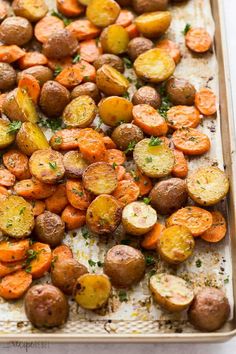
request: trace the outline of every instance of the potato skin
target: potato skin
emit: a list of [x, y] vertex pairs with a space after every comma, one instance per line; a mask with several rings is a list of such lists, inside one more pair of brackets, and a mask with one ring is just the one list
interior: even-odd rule
[[12, 66], [10, 64], [6, 63], [0, 63], [0, 90], [3, 91], [7, 91], [11, 89], [15, 86], [16, 82], [16, 73]]
[[167, 81], [166, 86], [166, 92], [171, 102], [175, 105], [194, 105], [194, 103], [195, 95], [196, 91], [194, 87], [190, 82], [186, 80], [181, 78], [172, 77]]
[[76, 38], [72, 33], [65, 29], [56, 32], [51, 35], [47, 42], [43, 44], [43, 53], [49, 58], [60, 58], [73, 55], [76, 51], [78, 47], [78, 42]]
[[170, 179], [158, 182], [154, 186], [149, 195], [151, 199], [151, 204], [156, 210], [159, 214], [164, 215], [171, 214], [182, 207], [187, 203], [188, 195], [186, 183], [182, 179], [178, 178], [170, 178]]
[[105, 64], [101, 68], [97, 70], [96, 83], [99, 89], [104, 93], [109, 96], [121, 96], [125, 93], [126, 93], [130, 85], [129, 80], [128, 82], [127, 78], [114, 68], [109, 65]]
[[156, 109], [160, 107], [161, 103], [161, 97], [160, 95], [153, 87], [149, 86], [144, 86], [140, 88], [134, 93], [134, 94], [132, 98], [132, 103], [135, 105], [143, 104], [147, 104], [151, 106]]
[[59, 289], [52, 285], [48, 284], [43, 285], [39, 284], [31, 287], [26, 294], [24, 303], [26, 315], [30, 322], [36, 327], [49, 327], [59, 326], [65, 323], [68, 317], [69, 313], [69, 307], [68, 302], [64, 294]]
[[147, 0], [132, 0], [132, 5], [136, 13], [141, 14], [146, 12], [163, 11], [167, 9], [168, 4], [168, 0], [151, 0], [153, 1]]
[[82, 177], [82, 175], [84, 171], [88, 166], [88, 164], [83, 158], [81, 153], [77, 151], [70, 151], [63, 155], [63, 162], [65, 169], [65, 173], [67, 177], [72, 178], [77, 178]]
[[51, 276], [52, 284], [57, 287], [64, 293], [68, 295], [72, 295], [75, 284], [78, 278], [82, 275], [88, 273], [88, 269], [82, 264], [76, 261], [75, 259], [71, 258], [72, 259], [68, 259], [56, 260], [53, 265], [51, 269]]
[[40, 97], [40, 102], [39, 100], [40, 107], [45, 115], [49, 116], [50, 117], [59, 117], [70, 100], [70, 94], [68, 90], [63, 86], [59, 83], [55, 81], [47, 81], [43, 86], [41, 90]]
[[60, 216], [49, 211], [45, 211], [45, 212], [36, 217], [35, 224], [35, 228], [34, 230], [37, 237], [38, 241], [49, 244], [51, 247], [55, 247], [59, 245], [63, 239], [64, 238], [65, 228], [65, 224], [60, 217]]
[[129, 144], [133, 141], [138, 142], [144, 138], [144, 136], [142, 130], [137, 126], [131, 123], [123, 123], [116, 127], [113, 131], [112, 135], [112, 139], [120, 150], [124, 150], [123, 151], [127, 149]]
[[93, 64], [96, 70], [97, 70], [103, 66], [105, 64], [109, 65], [117, 70], [122, 73], [124, 72], [124, 68], [125, 69], [123, 60], [119, 57], [113, 54], [102, 54], [104, 55], [100, 55], [99, 58], [94, 61]]
[[154, 46], [153, 42], [149, 39], [142, 37], [136, 37], [131, 40], [128, 45], [128, 54], [132, 61], [133, 61], [141, 54], [153, 48]]
[[137, 283], [141, 280], [144, 275], [145, 271], [145, 259], [142, 253], [138, 250], [132, 247], [124, 245], [116, 245], [110, 249], [107, 253], [105, 257], [104, 264], [104, 273], [108, 275], [111, 281], [112, 285], [118, 288], [128, 288]]
[[20, 46], [25, 44], [30, 41], [33, 35], [33, 30], [32, 26], [29, 21], [25, 18], [16, 16], [12, 16], [7, 18], [1, 23], [0, 28], [0, 39], [4, 44], [9, 45], [15, 44], [16, 45]]
[[24, 70], [18, 73], [17, 77], [17, 81], [19, 81], [22, 75], [27, 74], [34, 76], [38, 81], [41, 87], [44, 83], [45, 83], [50, 80], [53, 80], [53, 74], [52, 70], [47, 67], [41, 65], [37, 65]]
[[31, 156], [36, 150], [49, 148], [49, 145], [47, 140], [44, 134], [38, 126], [37, 124], [29, 122], [24, 122], [21, 127], [17, 134], [16, 138], [16, 142], [20, 150], [28, 156]]
[[71, 99], [77, 98], [77, 97], [86, 95], [90, 97], [97, 103], [99, 102], [101, 98], [100, 93], [98, 89], [96, 84], [92, 82], [86, 82], [86, 83], [79, 85], [74, 88], [71, 93]]
[[230, 312], [230, 308], [228, 300], [225, 294], [220, 290], [215, 288], [207, 287], [198, 292], [195, 297], [189, 309], [188, 313], [188, 317], [191, 324], [198, 329], [202, 331], [215, 331], [221, 328], [227, 320], [229, 316]]

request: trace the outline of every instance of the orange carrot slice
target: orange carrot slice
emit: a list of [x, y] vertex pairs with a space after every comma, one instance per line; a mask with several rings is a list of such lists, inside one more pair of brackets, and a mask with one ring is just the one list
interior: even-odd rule
[[14, 241], [1, 241], [0, 244], [0, 261], [3, 262], [13, 262], [25, 259], [27, 255], [27, 251], [29, 250], [30, 244], [28, 239], [24, 239], [26, 240]]
[[74, 21], [70, 24], [67, 26], [67, 30], [68, 30], [74, 34], [79, 41], [85, 40], [88, 39], [92, 39], [98, 37], [101, 31], [101, 29], [92, 24], [89, 20], [83, 19], [82, 20], [78, 20]]
[[164, 39], [160, 41], [159, 41], [156, 46], [158, 48], [163, 49], [172, 57], [176, 64], [177, 64], [180, 62], [181, 58], [181, 54], [180, 49], [177, 43], [174, 42], [168, 39]]
[[21, 298], [30, 286], [32, 282], [32, 275], [28, 273], [23, 270], [20, 270], [12, 274], [10, 274], [4, 277], [0, 283], [0, 296], [5, 299], [10, 300]]
[[226, 220], [225, 219], [221, 212], [217, 211], [212, 211], [214, 212], [211, 212], [213, 218], [213, 222], [211, 227], [201, 235], [201, 238], [206, 241], [208, 242], [215, 243], [220, 241], [225, 237], [227, 230]]
[[33, 259], [28, 262], [26, 270], [27, 271], [32, 275], [33, 279], [36, 279], [41, 277], [50, 269], [52, 258], [52, 253], [50, 248], [49, 245], [43, 243], [37, 242], [32, 245], [32, 246], [28, 253], [29, 254], [31, 259]]
[[184, 128], [174, 132], [172, 139], [174, 144], [177, 149], [181, 150], [184, 154], [189, 155], [200, 155], [206, 153], [210, 148], [210, 140], [207, 135], [193, 128]]
[[25, 51], [16, 45], [11, 45], [7, 46], [0, 46], [0, 62], [12, 63], [18, 60], [25, 55]]
[[56, 190], [53, 195], [48, 198], [45, 201], [47, 211], [48, 210], [56, 214], [60, 214], [68, 204], [68, 200], [66, 192], [66, 188], [65, 184], [61, 184], [56, 187]]
[[15, 181], [15, 177], [11, 172], [4, 168], [1, 168], [0, 171], [0, 185], [7, 187], [10, 187], [14, 185]]
[[172, 171], [172, 175], [179, 178], [186, 178], [188, 173], [188, 164], [183, 152], [176, 149], [173, 150], [174, 154], [175, 162]]
[[104, 161], [105, 157], [106, 151], [105, 145], [103, 141], [103, 137], [97, 132], [94, 130], [90, 128], [80, 129], [78, 143], [80, 151], [86, 161], [93, 163], [94, 162]]
[[58, 11], [67, 17], [76, 17], [80, 15], [84, 10], [84, 8], [83, 6], [79, 4], [78, 0], [57, 0], [56, 3]]
[[216, 106], [216, 96], [213, 91], [207, 88], [203, 88], [195, 94], [195, 104], [201, 113], [207, 116], [215, 114], [217, 109]]
[[188, 128], [195, 128], [199, 125], [201, 120], [199, 111], [193, 106], [189, 106], [179, 105], [178, 106], [174, 106], [169, 109], [167, 113], [167, 122], [170, 127], [174, 129]]
[[159, 136], [166, 135], [168, 128], [164, 118], [152, 107], [150, 105], [144, 104], [140, 104], [133, 107], [133, 111], [134, 123], [138, 126], [147, 134], [155, 136]]
[[34, 103], [37, 104], [40, 93], [40, 86], [38, 81], [34, 76], [27, 74], [23, 74], [20, 79], [17, 86], [27, 91], [28, 94]]
[[73, 258], [73, 254], [70, 248], [66, 245], [62, 244], [62, 245], [56, 247], [52, 252], [52, 261], [54, 262], [58, 260], [61, 260]]
[[21, 70], [27, 69], [27, 68], [38, 65], [46, 65], [48, 61], [46, 57], [46, 56], [41, 53], [34, 51], [36, 52], [29, 52], [25, 53], [25, 55], [18, 60], [18, 63]]
[[41, 19], [41, 20], [37, 22], [35, 26], [34, 33], [36, 38], [39, 42], [44, 43], [48, 40], [50, 36], [59, 30], [63, 29], [65, 27], [63, 21], [60, 19], [54, 16], [46, 16]]
[[124, 152], [121, 151], [117, 149], [110, 149], [106, 151], [105, 156], [105, 161], [110, 164], [115, 166], [118, 165], [122, 165], [124, 164], [126, 160], [126, 156], [125, 156]]
[[91, 202], [91, 196], [89, 192], [85, 190], [80, 180], [70, 179], [68, 179], [66, 183], [66, 187], [67, 197], [71, 205], [75, 208], [81, 210], [86, 210]]
[[129, 26], [132, 22], [134, 18], [134, 16], [132, 12], [126, 9], [122, 9], [120, 12], [120, 13], [115, 23], [124, 27], [125, 27]]
[[80, 44], [80, 55], [82, 59], [90, 63], [94, 62], [102, 53], [102, 48], [98, 46], [96, 40], [92, 39], [87, 40], [83, 41]]
[[145, 236], [144, 234], [144, 238], [141, 244], [142, 247], [148, 250], [156, 250], [157, 248], [157, 244], [161, 234], [165, 228], [164, 224], [156, 223], [151, 231], [149, 231]]
[[112, 195], [119, 201], [122, 206], [124, 206], [138, 199], [140, 192], [139, 188], [134, 181], [128, 180], [121, 180], [123, 181], [119, 181], [115, 190]]
[[18, 180], [27, 179], [31, 177], [30, 170], [29, 172], [28, 158], [25, 154], [16, 149], [12, 149], [8, 151], [3, 155], [3, 162], [5, 166]]
[[211, 48], [212, 44], [212, 40], [211, 37], [207, 31], [203, 28], [191, 28], [187, 33], [185, 37], [185, 42], [187, 47], [191, 50], [197, 53], [203, 53], [207, 51]]
[[26, 198], [33, 199], [43, 199], [47, 198], [52, 195], [55, 191], [56, 187], [53, 185], [46, 184], [34, 178], [32, 179], [28, 179], [17, 182], [14, 187], [16, 194]]
[[79, 228], [86, 224], [86, 212], [81, 210], [79, 210], [70, 205], [68, 205], [64, 210], [62, 213], [61, 217], [64, 222], [65, 222], [67, 230], [71, 230]]

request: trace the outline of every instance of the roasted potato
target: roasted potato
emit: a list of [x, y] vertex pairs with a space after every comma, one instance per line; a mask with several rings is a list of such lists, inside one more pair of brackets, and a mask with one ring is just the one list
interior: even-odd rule
[[17, 77], [17, 81], [19, 81], [22, 76], [22, 75], [27, 74], [34, 76], [38, 81], [40, 85], [41, 86], [48, 81], [53, 80], [53, 74], [52, 70], [47, 67], [40, 65], [35, 65], [37, 66], [33, 66], [18, 73]]
[[167, 82], [165, 87], [169, 100], [175, 105], [190, 105], [188, 106], [194, 105], [195, 94], [196, 92], [195, 88], [190, 82], [186, 80], [181, 78], [171, 77]]
[[45, 211], [45, 212], [36, 217], [35, 223], [35, 227], [34, 231], [38, 241], [44, 243], [48, 244], [53, 248], [59, 245], [62, 241], [64, 237], [65, 233], [65, 224], [60, 217], [60, 216], [49, 211]]
[[129, 80], [128, 82], [127, 78], [114, 68], [109, 65], [105, 64], [97, 71], [96, 80], [97, 85], [100, 90], [107, 95], [110, 96], [114, 95], [121, 96], [126, 93], [130, 85]]
[[177, 210], [186, 205], [188, 197], [187, 189], [185, 181], [179, 178], [170, 178], [170, 179], [158, 182], [154, 186], [149, 195], [151, 199], [151, 203], [152, 207], [156, 210], [158, 214], [167, 215], [165, 214], [170, 214]]
[[106, 27], [114, 23], [116, 20], [120, 12], [120, 7], [115, 0], [91, 0], [88, 5], [87, 7], [86, 14], [87, 18], [95, 25], [99, 27]]
[[146, 138], [137, 143], [134, 149], [133, 155], [135, 163], [141, 171], [149, 177], [158, 178], [166, 176], [170, 174], [174, 165], [174, 156], [173, 152], [164, 142], [159, 139], [157, 145], [153, 145], [156, 143], [152, 143], [152, 139], [148, 139]]
[[88, 162], [86, 162], [81, 153], [77, 151], [68, 151], [63, 157], [63, 162], [66, 176], [70, 178], [80, 178], [85, 170], [88, 166]]
[[16, 16], [10, 16], [12, 17], [8, 17], [1, 23], [0, 28], [0, 39], [4, 44], [9, 45], [15, 44], [16, 45], [20, 46], [25, 44], [30, 41], [33, 35], [33, 30], [32, 26], [29, 21], [25, 18]]
[[157, 216], [156, 212], [151, 206], [146, 204], [143, 202], [136, 201], [129, 204], [124, 207], [122, 214], [122, 223], [126, 231], [127, 232], [133, 235], [137, 236], [142, 235], [146, 233], [152, 229], [157, 221]]
[[188, 177], [187, 182], [187, 187], [189, 195], [195, 202], [199, 204], [204, 206], [208, 206], [213, 205], [219, 202], [227, 195], [229, 188], [229, 181], [224, 171], [220, 170], [218, 167], [210, 166], [204, 166], [206, 167], [201, 167], [196, 170]]
[[129, 123], [123, 123], [116, 127], [113, 131], [112, 135], [112, 139], [120, 150], [125, 150], [131, 145], [129, 144], [133, 144], [137, 143], [143, 139], [144, 137], [142, 130], [137, 126], [133, 124]]
[[29, 167], [31, 174], [39, 180], [45, 183], [53, 184], [61, 180], [65, 173], [65, 169], [63, 163], [63, 158], [60, 152], [49, 149], [41, 149], [43, 150], [38, 150], [33, 153], [29, 160]]
[[89, 165], [83, 173], [83, 179], [82, 177], [84, 187], [90, 192], [96, 195], [105, 194], [110, 194], [114, 191], [117, 186], [117, 175], [116, 171], [112, 168], [112, 166], [105, 162], [98, 162], [90, 165]]
[[169, 27], [172, 19], [171, 14], [169, 11], [155, 11], [157, 12], [152, 12], [143, 14], [139, 16], [135, 19], [135, 23], [137, 27], [139, 32], [141, 33], [146, 37], [151, 38], [155, 38], [159, 37], [165, 33]]
[[117, 55], [121, 54], [126, 52], [128, 45], [129, 41], [129, 37], [128, 33], [125, 28], [120, 25], [116, 24], [114, 24], [105, 28], [101, 34], [100, 39], [103, 51], [106, 53], [109, 53]]
[[194, 239], [191, 233], [187, 227], [180, 225], [175, 225], [165, 229], [161, 234], [158, 240], [158, 250], [162, 258], [167, 262], [171, 264], [178, 264], [185, 261], [192, 255], [194, 248], [195, 244]]
[[111, 284], [109, 279], [106, 275], [102, 274], [84, 274], [77, 279], [74, 290], [74, 296], [76, 301], [78, 305], [86, 309], [91, 310], [95, 310], [100, 308], [107, 304], [111, 291]]
[[97, 108], [95, 103], [93, 99], [89, 96], [83, 95], [85, 96], [80, 96], [72, 100], [66, 107], [63, 113], [63, 120], [65, 124], [69, 127], [78, 128], [85, 128], [89, 126], [93, 121], [96, 116], [97, 112]]
[[96, 84], [92, 82], [87, 82], [77, 86], [72, 90], [71, 95], [71, 99], [78, 98], [76, 97], [83, 96], [87, 96], [91, 97], [97, 104], [99, 102], [101, 98], [100, 93], [98, 89]]
[[0, 90], [3, 91], [7, 91], [11, 89], [15, 86], [16, 82], [16, 73], [12, 66], [10, 64], [6, 63], [0, 63]]
[[82, 264], [76, 261], [75, 259], [71, 258], [64, 258], [66, 259], [57, 260], [54, 262], [51, 268], [51, 276], [52, 284], [57, 287], [64, 293], [68, 295], [72, 295], [77, 279], [84, 274], [88, 273], [88, 269]]
[[149, 39], [142, 37], [135, 37], [129, 42], [127, 50], [128, 52], [128, 54], [132, 61], [136, 60], [137, 57], [147, 51], [153, 48], [154, 46], [153, 42]]
[[154, 298], [159, 305], [168, 311], [173, 312], [180, 312], [186, 309], [190, 305], [193, 300], [194, 296], [193, 292], [186, 281], [180, 277], [164, 273], [154, 274], [156, 275], [151, 276], [150, 281], [150, 289]]
[[6, 235], [15, 238], [24, 238], [30, 235], [33, 229], [34, 225], [34, 221], [33, 210], [31, 204], [26, 201], [21, 197], [13, 195], [2, 201], [1, 200], [0, 211], [0, 230]]
[[62, 29], [52, 33], [48, 40], [43, 44], [43, 53], [49, 58], [55, 58], [55, 59], [73, 55], [76, 51], [78, 48], [78, 42], [75, 36], [69, 31], [65, 29]]
[[147, 0], [132, 0], [132, 5], [135, 11], [136, 12], [140, 14], [147, 12], [161, 11], [165, 11], [167, 8], [168, 4], [168, 0], [151, 0], [153, 1]]
[[41, 90], [39, 103], [40, 107], [44, 114], [50, 117], [59, 117], [62, 113], [67, 104], [70, 102], [70, 94], [68, 90], [63, 86], [59, 83], [55, 81], [47, 81], [43, 86]]
[[23, 122], [27, 121], [29, 122], [36, 123], [38, 120], [38, 115], [35, 106], [33, 102], [29, 96], [26, 90], [19, 88], [17, 88], [12, 91], [8, 93], [4, 101], [3, 106], [3, 111], [9, 119], [14, 120], [22, 121]]
[[208, 331], [215, 331], [219, 329], [224, 325], [228, 318], [230, 313], [230, 307], [229, 302], [224, 292], [219, 289], [211, 287], [207, 287], [200, 290], [196, 295], [189, 309], [188, 314], [188, 318], [191, 324], [198, 329], [205, 332]]
[[153, 87], [149, 86], [144, 86], [140, 88], [134, 93], [134, 94], [132, 98], [132, 103], [135, 105], [143, 104], [147, 104], [151, 106], [155, 109], [159, 108], [161, 104], [161, 97], [159, 93]]
[[106, 64], [109, 65], [114, 68], [118, 71], [122, 73], [123, 73], [125, 68], [123, 60], [119, 57], [113, 54], [102, 54], [104, 55], [100, 55], [99, 58], [94, 61], [93, 64], [96, 70], [100, 69], [102, 66]]
[[45, 327], [49, 328], [51, 327], [63, 325], [66, 321], [68, 317], [69, 313], [69, 308], [68, 301], [64, 294], [59, 289], [52, 285], [48, 284], [39, 284], [31, 287], [26, 294], [24, 303], [26, 315], [30, 322], [36, 327]]
[[175, 62], [166, 51], [162, 49], [154, 48], [142, 54], [135, 60], [134, 64], [134, 68], [137, 76], [146, 81], [149, 81], [154, 83], [158, 83], [168, 79], [173, 73], [175, 69]]
[[128, 288], [137, 283], [141, 280], [144, 275], [145, 271], [145, 259], [142, 253], [138, 250], [132, 247], [124, 245], [116, 245], [110, 249], [107, 253], [105, 257], [103, 270], [109, 277], [111, 281], [112, 285], [118, 288]]
[[32, 22], [36, 22], [38, 21], [45, 16], [48, 11], [48, 8], [44, 0], [33, 0], [35, 1], [29, 0], [14, 0], [12, 4], [12, 7], [14, 12], [17, 16], [21, 16], [26, 18], [30, 21]]
[[103, 122], [108, 125], [114, 127], [118, 125], [122, 122], [127, 123], [131, 122], [133, 118], [132, 113], [133, 105], [130, 101], [125, 98], [116, 96], [111, 96], [102, 100], [99, 105], [99, 114]]
[[15, 139], [15, 134], [14, 132], [10, 133], [8, 132], [9, 130], [9, 123], [6, 121], [2, 119], [0, 119], [0, 149], [3, 149], [10, 145]]
[[26, 122], [22, 123], [21, 127], [17, 134], [16, 138], [16, 142], [20, 150], [28, 156], [31, 156], [35, 151], [49, 148], [49, 145], [47, 140], [44, 134], [37, 124], [29, 122]]
[[86, 217], [86, 221], [87, 225], [91, 230], [93, 232], [99, 234], [105, 234], [113, 232], [117, 228], [120, 223], [121, 219], [122, 209], [120, 203], [112, 195], [102, 194], [97, 197], [92, 201], [87, 210]]

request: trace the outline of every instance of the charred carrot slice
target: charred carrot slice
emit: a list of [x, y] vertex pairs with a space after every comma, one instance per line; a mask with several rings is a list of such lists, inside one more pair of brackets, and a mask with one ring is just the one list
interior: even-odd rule
[[27, 74], [23, 74], [20, 79], [17, 86], [27, 91], [28, 94], [34, 103], [37, 104], [40, 93], [40, 86], [38, 81], [34, 76]]
[[68, 179], [66, 183], [66, 191], [69, 202], [74, 208], [81, 210], [86, 210], [91, 202], [91, 195], [84, 188], [81, 181], [78, 180]]
[[110, 149], [106, 151], [105, 156], [105, 161], [110, 164], [115, 166], [118, 165], [122, 165], [124, 164], [126, 160], [126, 156], [125, 156], [124, 152], [121, 151], [117, 149]]
[[25, 55], [25, 51], [24, 51], [19, 47], [16, 45], [11, 45], [7, 46], [0, 46], [0, 62], [12, 63], [18, 60]]
[[55, 191], [56, 187], [53, 185], [46, 184], [34, 178], [32, 179], [28, 179], [17, 182], [14, 187], [16, 194], [26, 198], [33, 199], [43, 199], [47, 198], [52, 195]]
[[207, 116], [215, 114], [217, 109], [216, 106], [216, 96], [213, 91], [207, 88], [203, 88], [195, 94], [195, 104], [201, 113]]
[[9, 274], [13, 273], [21, 269], [22, 269], [23, 265], [23, 261], [17, 261], [19, 262], [14, 262], [8, 263], [0, 262], [0, 278], [4, 277]]
[[73, 65], [74, 66], [69, 66], [65, 68], [56, 76], [55, 80], [64, 86], [70, 89], [78, 85], [82, 82], [83, 78], [80, 67]]
[[126, 171], [124, 167], [125, 166], [119, 165], [117, 166], [115, 166], [115, 170], [117, 174], [117, 180], [119, 181], [123, 180], [125, 175]]
[[92, 39], [98, 37], [101, 31], [101, 29], [92, 24], [89, 20], [87, 20], [83, 19], [85, 20], [78, 20], [74, 21], [70, 24], [67, 27], [68, 30], [74, 34], [79, 41], [85, 40], [88, 39]]
[[140, 192], [140, 196], [143, 196], [147, 194], [151, 191], [152, 187], [152, 183], [150, 178], [143, 174], [140, 170], [136, 168], [137, 169], [132, 170], [128, 173], [126, 173], [124, 179], [129, 180], [133, 180], [139, 188]]
[[28, 252], [28, 255], [26, 271], [30, 273], [32, 275], [33, 279], [36, 279], [41, 277], [50, 269], [52, 258], [52, 253], [50, 248], [49, 245], [38, 242], [37, 242], [32, 245], [32, 246]]
[[47, 64], [50, 69], [55, 70], [57, 69], [62, 70], [73, 65], [73, 61], [72, 57], [64, 57], [66, 58], [57, 59], [49, 58], [48, 60], [48, 64]]
[[117, 147], [113, 140], [108, 136], [104, 136], [103, 139], [103, 141], [105, 145], [106, 149], [116, 149]]
[[86, 221], [86, 212], [81, 210], [79, 210], [70, 205], [68, 205], [64, 210], [62, 213], [61, 217], [64, 222], [65, 222], [67, 230], [71, 230], [76, 229], [85, 225]]
[[207, 135], [193, 128], [184, 128], [174, 132], [172, 139], [174, 144], [177, 149], [181, 150], [184, 154], [189, 155], [200, 155], [206, 153], [210, 148], [210, 140]]
[[46, 56], [41, 53], [37, 52], [26, 52], [24, 56], [19, 59], [18, 62], [20, 69], [23, 70], [33, 66], [40, 65], [46, 65], [48, 61], [46, 57]]
[[82, 59], [90, 63], [94, 62], [102, 53], [102, 48], [98, 46], [96, 40], [92, 39], [87, 40], [83, 41], [80, 44], [80, 55]]
[[61, 184], [56, 187], [56, 190], [53, 195], [48, 198], [45, 201], [47, 211], [48, 210], [56, 214], [60, 214], [68, 204], [68, 200], [66, 192], [66, 188], [65, 184]]
[[226, 220], [225, 219], [221, 212], [217, 211], [212, 211], [214, 212], [211, 212], [213, 220], [212, 226], [206, 231], [201, 235], [201, 238], [206, 241], [208, 242], [215, 243], [220, 241], [225, 237], [227, 230]]
[[3, 298], [7, 300], [11, 300], [21, 298], [27, 290], [31, 284], [32, 282], [32, 275], [28, 273], [23, 270], [20, 270], [12, 274], [10, 274], [4, 277], [0, 283], [0, 296]]
[[155, 136], [159, 136], [166, 135], [168, 128], [164, 118], [152, 107], [150, 105], [144, 104], [140, 104], [133, 107], [133, 111], [134, 123], [138, 126], [147, 134]]
[[177, 105], [179, 106], [174, 106], [169, 109], [167, 113], [167, 122], [169, 126], [173, 129], [190, 128], [195, 128], [199, 125], [201, 120], [200, 117], [200, 112], [193, 106], [189, 106]]
[[84, 159], [92, 163], [93, 162], [104, 161], [106, 150], [103, 140], [103, 138], [99, 133], [94, 130], [90, 128], [85, 128], [87, 129], [81, 129], [79, 133], [79, 138], [78, 143], [80, 151], [83, 155]]
[[58, 11], [67, 17], [76, 17], [80, 15], [84, 10], [84, 8], [83, 6], [79, 4], [78, 0], [57, 0], [56, 3]]
[[0, 185], [7, 187], [10, 187], [14, 185], [15, 181], [15, 177], [11, 172], [4, 168], [1, 168], [0, 171]]
[[59, 30], [63, 29], [64, 28], [64, 24], [62, 20], [54, 16], [46, 16], [41, 19], [41, 20], [37, 22], [35, 26], [34, 33], [36, 38], [39, 42], [44, 43], [48, 40], [51, 35]]
[[9, 195], [8, 191], [5, 187], [1, 186], [0, 187], [0, 202], [6, 199]]
[[159, 41], [156, 46], [158, 48], [163, 49], [172, 57], [176, 64], [177, 64], [180, 62], [181, 58], [181, 54], [180, 49], [177, 43], [174, 42], [168, 39], [164, 39], [160, 41]]
[[120, 25], [124, 27], [125, 27], [129, 26], [132, 22], [134, 18], [134, 16], [132, 12], [126, 9], [122, 9], [120, 12], [120, 13], [117, 19], [116, 20], [116, 24]]
[[78, 149], [78, 144], [80, 133], [80, 129], [74, 129], [64, 129], [57, 132], [52, 136], [50, 140], [50, 144], [54, 150], [60, 150], [65, 151]]
[[203, 53], [207, 51], [211, 48], [212, 44], [212, 40], [211, 37], [207, 31], [203, 28], [191, 28], [187, 33], [185, 37], [185, 42], [187, 47], [191, 50], [197, 53]]
[[68, 246], [63, 244], [64, 245], [57, 246], [52, 252], [52, 261], [54, 262], [58, 260], [61, 260], [73, 258], [73, 254], [71, 250]]
[[172, 171], [172, 175], [179, 178], [186, 178], [188, 174], [188, 164], [183, 152], [176, 149], [173, 150], [174, 154], [175, 162]]
[[123, 181], [119, 181], [115, 190], [112, 195], [119, 201], [122, 206], [124, 206], [138, 199], [140, 192], [139, 188], [136, 184], [135, 182], [128, 180], [121, 180]]
[[31, 204], [33, 208], [33, 214], [35, 217], [41, 214], [45, 211], [45, 202], [40, 200], [34, 200], [29, 202], [31, 203]]
[[27, 156], [18, 150], [14, 149], [11, 149], [3, 155], [3, 162], [5, 166], [18, 180], [27, 179], [31, 177], [30, 170], [29, 172], [28, 158]]
[[21, 260], [26, 258], [30, 245], [30, 243], [28, 239], [24, 240], [16, 241], [4, 241], [0, 242], [0, 261], [3, 262], [13, 262]]
[[126, 27], [125, 28], [128, 33], [130, 39], [132, 39], [139, 36], [139, 32], [136, 25], [133, 23], [128, 26]]
[[144, 234], [144, 238], [141, 244], [142, 247], [148, 250], [156, 250], [157, 248], [157, 244], [161, 234], [165, 228], [164, 224], [156, 223], [151, 231], [149, 231], [145, 236]]

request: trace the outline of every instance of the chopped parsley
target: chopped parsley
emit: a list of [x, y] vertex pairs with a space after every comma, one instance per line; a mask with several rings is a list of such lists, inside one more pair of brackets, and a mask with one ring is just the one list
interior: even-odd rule
[[26, 208], [27, 207], [22, 207], [19, 212], [19, 215], [22, 215], [24, 212]]
[[73, 58], [72, 63], [75, 64], [79, 62], [81, 58], [80, 54], [78, 54]]
[[21, 121], [14, 121], [10, 123], [9, 126], [8, 130], [7, 131], [8, 134], [13, 134], [18, 131], [21, 127], [22, 123]]
[[54, 143], [57, 145], [60, 145], [62, 142], [62, 138], [61, 137], [57, 137], [54, 139]]
[[50, 129], [54, 132], [61, 129], [62, 127], [62, 120], [60, 118], [54, 119], [48, 119], [45, 117], [41, 117], [40, 121], [39, 122], [39, 126]]
[[91, 259], [89, 259], [88, 262], [91, 267], [92, 267], [96, 266], [96, 262]]
[[154, 256], [148, 255], [145, 257], [146, 265], [148, 266], [156, 264], [155, 263], [155, 259], [152, 257]]
[[123, 58], [126, 68], [130, 69], [130, 67], [131, 69], [133, 65], [131, 60], [129, 58], [125, 57]]
[[198, 261], [197, 259], [195, 263], [197, 268], [200, 268], [202, 266], [202, 262], [199, 258]]
[[32, 249], [29, 249], [27, 252], [27, 257], [24, 263], [25, 268], [26, 267], [25, 271], [27, 272], [31, 272], [31, 266], [30, 264], [32, 260], [36, 259], [36, 258], [38, 255], [40, 251], [36, 251]]
[[113, 162], [112, 167], [114, 169], [118, 166], [116, 162]]
[[149, 197], [144, 197], [143, 200], [144, 203], [148, 205], [151, 201], [151, 198]]
[[51, 13], [51, 15], [56, 17], [60, 19], [64, 22], [65, 26], [68, 26], [72, 21], [73, 20], [69, 19], [61, 14], [62, 13], [59, 13], [53, 10]]
[[89, 237], [90, 239], [90, 235], [89, 231], [85, 225], [84, 227], [82, 227], [81, 231], [83, 238], [87, 240]]
[[146, 157], [145, 160], [146, 163], [151, 163], [152, 161], [152, 157]]
[[169, 109], [170, 109], [172, 105], [167, 96], [163, 96], [162, 99], [161, 105], [159, 109], [158, 110], [159, 113], [162, 117], [166, 119], [167, 117], [167, 113]]
[[8, 228], [12, 226], [13, 225], [12, 220], [8, 220], [6, 226]]
[[185, 36], [190, 29], [191, 29], [191, 26], [188, 22], [185, 26], [184, 30], [182, 32]]
[[136, 142], [137, 141], [133, 140], [129, 142], [128, 146], [124, 152], [125, 152], [126, 155], [127, 153], [133, 151], [136, 144]]
[[128, 300], [127, 294], [126, 291], [122, 290], [120, 290], [118, 294], [120, 302], [127, 302]]
[[100, 261], [98, 261], [97, 264], [98, 267], [103, 267], [103, 263]]
[[76, 188], [72, 188], [72, 192], [77, 195], [81, 197], [85, 194], [81, 191], [78, 191]]
[[149, 277], [154, 276], [152, 275], [156, 274], [156, 271], [157, 270], [153, 269], [148, 273]]
[[57, 166], [56, 162], [49, 162], [49, 167], [53, 170], [54, 170], [58, 167]]
[[125, 92], [122, 96], [123, 98], [130, 99], [130, 94], [127, 92]]
[[62, 67], [61, 67], [58, 65], [57, 64], [54, 71], [54, 75], [53, 73], [54, 77], [55, 77], [59, 75], [62, 71], [63, 70]]
[[158, 146], [162, 144], [162, 140], [160, 138], [151, 136], [149, 144], [149, 146]]

